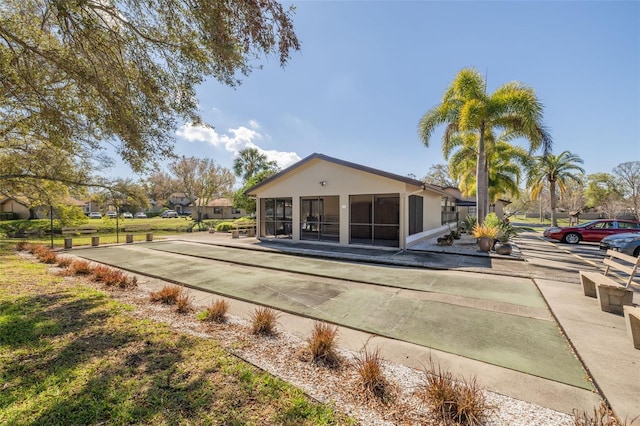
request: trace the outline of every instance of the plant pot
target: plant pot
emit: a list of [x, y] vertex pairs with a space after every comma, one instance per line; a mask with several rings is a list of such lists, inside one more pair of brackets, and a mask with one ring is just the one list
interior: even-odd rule
[[496, 242], [495, 245], [495, 251], [497, 254], [504, 255], [511, 255], [512, 251], [512, 245], [508, 242]]
[[494, 242], [493, 238], [485, 237], [480, 237], [478, 240], [478, 245], [480, 250], [484, 252], [489, 252]]

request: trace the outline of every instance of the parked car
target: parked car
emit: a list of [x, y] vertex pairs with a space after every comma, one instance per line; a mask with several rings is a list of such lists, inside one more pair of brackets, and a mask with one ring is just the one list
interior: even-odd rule
[[600, 241], [599, 248], [605, 250], [611, 249], [620, 252], [637, 257], [640, 255], [640, 232], [634, 232], [630, 233], [625, 233], [609, 236], [604, 238]]
[[162, 212], [161, 217], [164, 218], [178, 218], [179, 215], [178, 214], [175, 210], [166, 210]]
[[124, 212], [123, 214], [122, 212], [122, 217], [126, 219], [127, 218], [132, 218], [134, 217], [132, 213], [128, 212]]
[[142, 212], [137, 212], [139, 213], [136, 213], [134, 217], [137, 218], [147, 218], [147, 217], [146, 213]]
[[107, 211], [106, 216], [108, 216], [110, 218], [115, 218], [117, 217], [117, 213], [114, 211]]
[[100, 219], [102, 218], [102, 214], [99, 212], [90, 212], [88, 215], [89, 218], [92, 219]]
[[592, 242], [599, 242], [604, 238], [612, 235], [636, 231], [640, 231], [640, 222], [629, 220], [625, 220], [604, 219], [602, 220], [595, 220], [571, 227], [552, 227], [545, 229], [543, 235], [551, 239], [558, 240], [565, 243], [576, 244], [581, 241]]

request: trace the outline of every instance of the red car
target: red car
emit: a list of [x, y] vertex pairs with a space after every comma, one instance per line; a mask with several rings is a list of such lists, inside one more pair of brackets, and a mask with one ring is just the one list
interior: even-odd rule
[[581, 224], [574, 227], [553, 227], [545, 229], [543, 236], [566, 243], [575, 244], [579, 243], [580, 241], [597, 242], [608, 236], [623, 233], [640, 231], [640, 222], [629, 220], [602, 219]]

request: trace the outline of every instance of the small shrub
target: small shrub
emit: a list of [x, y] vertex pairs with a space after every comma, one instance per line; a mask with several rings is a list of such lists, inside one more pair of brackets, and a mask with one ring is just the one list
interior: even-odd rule
[[28, 242], [23, 240], [23, 241], [18, 242], [16, 245], [16, 250], [19, 251], [30, 251], [30, 246], [32, 245]]
[[425, 371], [424, 399], [427, 406], [436, 419], [447, 424], [451, 423], [474, 426], [484, 424], [492, 408], [487, 402], [483, 391], [479, 386], [474, 378], [468, 381], [464, 380], [455, 380], [452, 374], [430, 360], [430, 364]]
[[573, 415], [573, 426], [623, 426], [628, 425], [626, 421], [622, 423], [617, 420], [617, 419], [610, 409], [606, 405], [602, 401], [599, 407], [593, 409], [593, 418], [586, 411], [580, 412], [574, 409], [572, 413]]
[[252, 333], [256, 335], [265, 335], [267, 336], [275, 334], [275, 328], [277, 321], [278, 315], [276, 311], [268, 307], [263, 307], [259, 308], [256, 308], [251, 316], [252, 326]]
[[317, 364], [332, 367], [338, 366], [340, 362], [339, 357], [336, 351], [336, 337], [338, 333], [338, 328], [323, 322], [316, 322], [311, 337], [307, 341], [308, 347], [312, 357], [313, 362]]
[[68, 257], [62, 256], [58, 256], [57, 259], [57, 265], [62, 268], [67, 268], [71, 265], [72, 261], [72, 259]]
[[69, 267], [69, 273], [76, 275], [91, 275], [93, 271], [93, 268], [88, 261], [84, 260], [74, 260]]
[[217, 232], [227, 232], [233, 229], [234, 227], [234, 223], [230, 222], [221, 222], [216, 225], [215, 230]]
[[122, 289], [135, 286], [136, 284], [125, 275], [122, 271], [115, 269], [102, 265], [93, 268], [93, 279], [98, 282], [102, 282], [104, 284], [109, 287], [117, 287]]
[[230, 306], [229, 302], [223, 299], [219, 299], [215, 301], [201, 314], [200, 319], [204, 321], [216, 322], [217, 323], [222, 323], [226, 322], [226, 315], [228, 310]]
[[188, 292], [181, 288], [179, 293], [176, 298], [176, 310], [178, 313], [185, 314], [193, 311], [192, 298]]
[[356, 369], [360, 377], [360, 381], [363, 386], [366, 398], [374, 397], [383, 400], [388, 397], [390, 385], [386, 378], [382, 369], [382, 358], [378, 350], [370, 351], [365, 348], [364, 352], [356, 357], [355, 364]]
[[48, 264], [53, 264], [57, 263], [57, 254], [52, 251], [48, 249], [45, 249], [40, 251], [37, 255], [38, 259], [42, 262]]
[[160, 291], [151, 293], [150, 296], [151, 301], [156, 302], [160, 302], [166, 304], [175, 304], [182, 291], [182, 288], [174, 285], [175, 286], [164, 286]]

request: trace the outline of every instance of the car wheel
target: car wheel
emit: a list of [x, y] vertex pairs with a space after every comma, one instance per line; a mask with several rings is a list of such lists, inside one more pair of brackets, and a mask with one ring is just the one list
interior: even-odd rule
[[638, 257], [640, 256], [640, 246], [636, 248], [633, 253], [633, 256]]
[[581, 238], [579, 234], [575, 233], [569, 233], [564, 236], [562, 241], [566, 243], [572, 244], [576, 244], [580, 242]]

